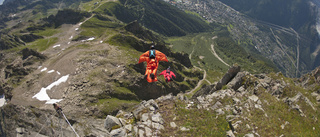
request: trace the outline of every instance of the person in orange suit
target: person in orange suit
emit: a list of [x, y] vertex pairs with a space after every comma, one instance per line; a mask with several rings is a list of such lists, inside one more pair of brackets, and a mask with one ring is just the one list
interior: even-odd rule
[[164, 61], [168, 62], [166, 55], [159, 51], [154, 49], [156, 48], [152, 44], [149, 51], [147, 51], [140, 56], [138, 64], [139, 63], [146, 61], [147, 63], [146, 71], [145, 74], [146, 78], [149, 83], [158, 81], [157, 80], [157, 71], [159, 63], [159, 61]]
[[172, 77], [173, 75], [176, 79], [176, 75], [171, 71], [170, 70], [170, 66], [166, 69], [168, 70], [164, 70], [159, 74], [160, 75], [158, 76], [163, 75], [167, 83], [168, 82], [169, 82], [173, 80]]

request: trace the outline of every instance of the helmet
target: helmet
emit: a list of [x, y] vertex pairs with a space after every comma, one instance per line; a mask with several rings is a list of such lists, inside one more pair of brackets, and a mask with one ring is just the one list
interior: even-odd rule
[[155, 49], [154, 45], [151, 45], [150, 49]]

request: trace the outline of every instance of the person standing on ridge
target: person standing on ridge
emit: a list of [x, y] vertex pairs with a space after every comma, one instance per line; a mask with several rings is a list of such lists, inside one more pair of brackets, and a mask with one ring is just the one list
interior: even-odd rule
[[149, 48], [151, 49], [147, 51], [140, 56], [138, 64], [139, 63], [146, 61], [147, 63], [147, 65], [145, 75], [148, 78], [146, 78], [149, 83], [158, 81], [157, 80], [157, 71], [159, 63], [159, 61], [164, 61], [168, 62], [166, 55], [159, 51], [155, 49], [154, 45], [153, 45]]
[[53, 102], [53, 106], [57, 113], [60, 115], [62, 111], [62, 109], [58, 104], [54, 103]]

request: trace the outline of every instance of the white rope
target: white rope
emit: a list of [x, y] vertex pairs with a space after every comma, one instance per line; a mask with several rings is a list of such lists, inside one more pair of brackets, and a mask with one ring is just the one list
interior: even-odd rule
[[76, 135], [78, 137], [79, 137], [79, 136], [72, 126], [69, 122], [68, 120], [62, 111], [60, 111], [61, 113], [64, 117], [67, 122], [72, 129]]
[[47, 126], [48, 120], [47, 116], [46, 118], [46, 122], [45, 123], [37, 133], [35, 137], [37, 137], [40, 133], [42, 129], [46, 126]]
[[63, 133], [61, 123], [61, 118], [59, 118], [60, 133], [62, 137], [63, 137]]

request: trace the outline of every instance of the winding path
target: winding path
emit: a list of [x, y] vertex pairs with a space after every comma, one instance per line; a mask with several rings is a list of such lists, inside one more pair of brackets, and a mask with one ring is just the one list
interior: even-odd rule
[[205, 80], [211, 85], [210, 81], [206, 80], [206, 76], [207, 76], [206, 70], [202, 69], [198, 67], [194, 66], [194, 67], [203, 71], [204, 71], [203, 79], [200, 80], [197, 84], [197, 86], [190, 91], [185, 94], [190, 94], [194, 92], [196, 89], [200, 87], [204, 80]]
[[[230, 65], [225, 62], [223, 62], [225, 61], [221, 59], [217, 54], [214, 49], [214, 44], [211, 44], [211, 51], [216, 58], [218, 59], [227, 66], [230, 67]], [[212, 38], [213, 40], [217, 38], [217, 36], [216, 36]]]
[[[194, 92], [194, 91], [200, 87], [204, 80], [210, 84], [211, 85], [212, 83], [208, 80], [206, 79], [207, 75], [207, 74], [206, 70], [202, 69], [198, 67], [194, 66], [196, 68], [202, 71], [204, 71], [204, 74], [203, 79], [202, 79], [198, 82], [197, 86], [190, 91], [185, 94], [190, 94]], [[230, 67], [230, 65], [226, 63], [223, 59], [221, 59], [215, 51], [214, 48], [214, 44], [211, 44], [211, 51], [214, 56], [227, 66]], [[190, 54], [189, 57], [190, 61], [192, 56], [192, 55], [194, 51], [194, 47], [193, 50]], [[211, 38], [213, 39], [213, 40], [219, 37], [215, 36]]]

